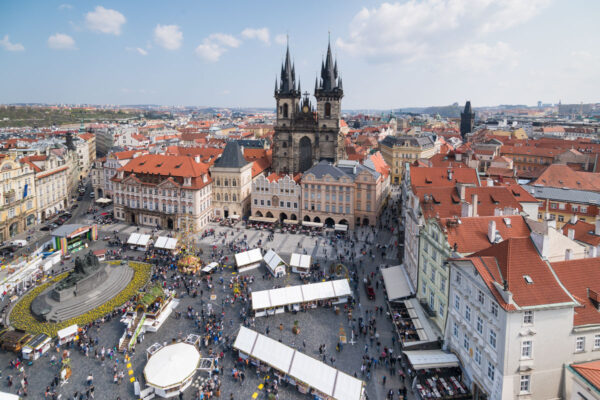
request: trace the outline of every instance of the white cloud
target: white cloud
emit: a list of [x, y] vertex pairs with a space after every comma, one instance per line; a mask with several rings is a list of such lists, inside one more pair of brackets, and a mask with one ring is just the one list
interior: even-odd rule
[[180, 29], [178, 25], [162, 25], [158, 24], [154, 31], [154, 39], [157, 44], [162, 47], [168, 50], [175, 50], [180, 48], [182, 44], [183, 38], [183, 34]]
[[135, 52], [143, 56], [144, 56], [148, 55], [148, 51], [142, 48], [138, 47], [126, 47], [125, 49], [130, 52]]
[[404, 2], [384, 3], [374, 8], [364, 8], [354, 16], [350, 24], [350, 37], [337, 39], [337, 47], [351, 55], [363, 57], [374, 62], [385, 62], [400, 58], [410, 61], [432, 54], [440, 54], [459, 43], [465, 43], [475, 36], [498, 30], [505, 29], [527, 21], [532, 18], [542, 9], [549, 4], [549, 0], [477, 0], [411, 0]]
[[228, 34], [218, 33], [214, 33], [205, 38], [201, 44], [197, 47], [195, 51], [198, 56], [209, 62], [215, 62], [219, 60], [222, 54], [226, 52], [228, 47], [231, 48], [237, 48], [241, 43], [241, 41], [233, 36]]
[[25, 49], [23, 45], [19, 43], [11, 43], [9, 39], [9, 35], [5, 35], [1, 40], [0, 38], [0, 47], [3, 48], [8, 51], [24, 51]]
[[286, 44], [287, 42], [287, 36], [284, 34], [277, 34], [274, 39], [275, 43], [282, 45]]
[[265, 28], [256, 28], [258, 29], [251, 28], [247, 28], [243, 30], [241, 34], [243, 38], [252, 39], [256, 39], [261, 41], [268, 45], [270, 42], [270, 36], [268, 28], [264, 27]]
[[463, 70], [473, 72], [482, 72], [491, 70], [492, 68], [499, 67], [511, 69], [515, 68], [518, 64], [518, 53], [510, 47], [507, 43], [502, 42], [498, 42], [494, 45], [489, 45], [485, 43], [474, 43], [468, 44], [449, 55], [453, 65]]
[[86, 25], [90, 30], [107, 34], [120, 35], [122, 26], [127, 21], [124, 15], [117, 11], [112, 9], [107, 9], [101, 6], [97, 6], [94, 10], [87, 13], [85, 17]]
[[76, 49], [74, 40], [71, 36], [64, 34], [60, 33], [56, 33], [48, 38], [48, 45], [51, 49], [60, 50], [72, 50]]
[[60, 4], [58, 8], [60, 10], [68, 9], [72, 9], [74, 7], [70, 4], [65, 3], [61, 4]]

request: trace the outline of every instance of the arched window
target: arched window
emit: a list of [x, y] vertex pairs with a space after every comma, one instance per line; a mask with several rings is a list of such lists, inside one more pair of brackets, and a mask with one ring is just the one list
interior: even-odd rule
[[224, 201], [229, 201], [228, 198], [229, 200], [228, 194], [225, 194], [224, 197]]
[[325, 118], [330, 118], [331, 116], [331, 105], [328, 101], [326, 104], [325, 102]]
[[287, 142], [283, 142], [282, 145], [283, 148], [287, 148]]
[[286, 102], [283, 106], [283, 116], [284, 118], [288, 118], [288, 105]]
[[235, 202], [236, 200], [236, 196], [234, 193], [232, 196], [232, 201]]
[[232, 179], [232, 186], [236, 186], [236, 179]]
[[228, 179], [225, 179], [224, 182], [224, 186], [229, 186], [229, 182]]
[[220, 179], [217, 179], [216, 182], [216, 186], [220, 186]]
[[216, 196], [216, 200], [219, 201], [220, 201], [220, 194], [217, 193]]

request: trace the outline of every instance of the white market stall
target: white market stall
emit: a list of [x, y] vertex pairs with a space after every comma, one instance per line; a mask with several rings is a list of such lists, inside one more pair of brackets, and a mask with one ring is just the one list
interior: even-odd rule
[[390, 268], [381, 269], [382, 274], [387, 295], [389, 301], [394, 301], [400, 299], [407, 298], [414, 294], [414, 293], [411, 289], [406, 273], [403, 266], [388, 267]]
[[268, 270], [275, 277], [283, 277], [286, 273], [286, 264], [277, 253], [270, 248], [265, 255], [264, 260]]
[[47, 334], [40, 333], [31, 339], [22, 349], [22, 353], [23, 359], [28, 360], [36, 360], [49, 350], [51, 346], [51, 339]]
[[57, 333], [58, 341], [59, 345], [61, 345], [74, 341], [77, 336], [78, 330], [78, 325], [75, 324], [58, 331]]
[[205, 273], [211, 273], [219, 264], [216, 262], [211, 262], [211, 263], [202, 268], [202, 272]]
[[282, 313], [286, 311], [298, 311], [300, 307], [311, 308], [316, 308], [320, 302], [331, 302], [331, 304], [338, 304], [347, 302], [352, 293], [350, 286], [347, 279], [321, 282], [302, 285], [290, 286], [274, 289], [252, 292], [252, 309], [257, 317]]
[[263, 257], [260, 249], [259, 248], [235, 254], [235, 258], [238, 272], [241, 273], [257, 268], [258, 268], [263, 260]]
[[135, 250], [146, 251], [148, 248], [151, 236], [151, 235], [146, 234], [132, 233], [128, 239], [127, 243], [130, 247], [130, 248]]
[[19, 400], [22, 398], [18, 396], [18, 395], [10, 393], [4, 392], [0, 392], [0, 400]]
[[155, 248], [168, 250], [172, 251], [176, 249], [178, 240], [176, 238], [172, 238], [163, 236], [159, 236], [154, 244]]
[[310, 255], [305, 255], [296, 253], [292, 253], [289, 264], [293, 272], [298, 273], [308, 273], [310, 270], [311, 262], [312, 260]]
[[148, 350], [148, 355], [149, 359], [144, 368], [143, 372], [147, 385], [154, 388], [155, 394], [161, 397], [166, 398], [175, 396], [184, 391], [191, 385], [193, 378], [200, 363], [201, 357], [195, 345], [181, 342], [157, 348], [152, 346]]
[[294, 349], [268, 337], [242, 326], [239, 331], [233, 346], [239, 353], [240, 357], [247, 359], [254, 365], [265, 372], [272, 367], [276, 376], [297, 386], [298, 390], [303, 393], [311, 392], [320, 399], [345, 400], [363, 400], [365, 396], [365, 387], [364, 382]]

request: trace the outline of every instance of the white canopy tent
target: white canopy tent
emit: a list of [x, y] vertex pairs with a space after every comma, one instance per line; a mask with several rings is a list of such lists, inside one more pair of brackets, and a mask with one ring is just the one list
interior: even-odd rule
[[170, 395], [177, 395], [179, 391], [183, 391], [191, 383], [200, 362], [201, 356], [195, 346], [184, 342], [180, 342], [163, 347], [151, 355], [143, 371], [147, 384], [155, 388], [157, 394], [163, 397], [170, 397]]
[[456, 355], [452, 353], [447, 353], [441, 350], [415, 350], [413, 351], [404, 351], [403, 353], [405, 354], [415, 370], [440, 368], [459, 367], [459, 361]]
[[20, 398], [18, 395], [10, 393], [4, 392], [0, 392], [0, 400], [20, 400]]
[[307, 273], [310, 271], [311, 259], [311, 255], [305, 255], [296, 253], [292, 253], [289, 264], [293, 272], [298, 273]]
[[175, 238], [171, 238], [163, 236], [159, 236], [154, 245], [155, 248], [167, 249], [168, 250], [174, 250], [176, 247], [177, 243], [177, 239]]
[[359, 400], [364, 399], [364, 382], [300, 352], [268, 337], [242, 326], [232, 346], [245, 356], [249, 356], [287, 375], [294, 380], [315, 389], [325, 395], [337, 400]]
[[108, 204], [112, 202], [112, 200], [108, 198], [100, 198], [96, 200], [96, 203], [103, 204]]
[[276, 252], [270, 248], [265, 255], [264, 258], [267, 268], [272, 275], [276, 277], [280, 277], [286, 274], [286, 264]]
[[381, 269], [385, 287], [389, 301], [393, 301], [398, 299], [410, 297], [413, 293], [409, 285], [405, 271], [403, 266], [388, 267], [390, 268]]
[[302, 221], [302, 225], [308, 227], [312, 227], [321, 228], [323, 227], [323, 223], [318, 222]]
[[347, 279], [340, 279], [340, 280], [320, 282], [303, 285], [290, 286], [274, 289], [252, 292], [252, 308], [255, 312], [255, 316], [263, 316], [269, 314], [284, 312], [286, 306], [296, 306], [302, 303], [312, 302], [324, 300], [335, 300], [334, 304], [342, 303], [347, 301], [348, 297], [352, 295], [351, 289]]
[[210, 273], [212, 270], [218, 266], [218, 263], [216, 262], [211, 262], [211, 263], [202, 268], [202, 272], [206, 273]]
[[69, 342], [74, 340], [77, 335], [78, 331], [78, 326], [79, 325], [76, 324], [69, 326], [61, 330], [57, 331], [57, 335], [59, 343], [61, 345]]
[[348, 225], [344, 224], [335, 224], [334, 226], [334, 230], [338, 231], [345, 232], [348, 230]]
[[151, 236], [151, 235], [146, 234], [132, 233], [128, 239], [127, 244], [131, 246], [131, 247], [144, 248], [148, 246]]
[[263, 257], [260, 249], [256, 248], [248, 251], [235, 254], [235, 258], [237, 266], [238, 272], [241, 273], [259, 267], [263, 259]]

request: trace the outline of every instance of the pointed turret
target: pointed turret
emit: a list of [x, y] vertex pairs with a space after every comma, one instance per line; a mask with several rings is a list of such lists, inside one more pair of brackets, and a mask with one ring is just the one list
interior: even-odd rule
[[278, 85], [277, 74], [275, 77], [275, 86], [274, 93], [276, 94], [278, 91]]
[[295, 77], [295, 67], [291, 60], [289, 44], [286, 49], [286, 53], [284, 61], [281, 68], [279, 89], [278, 87], [276, 94], [285, 95], [295, 95], [297, 88]]
[[343, 92], [339, 84], [338, 74], [339, 75], [337, 60], [334, 60], [332, 53], [330, 40], [329, 39], [325, 59], [322, 61], [320, 77], [321, 78], [317, 85], [319, 87], [315, 90], [315, 94], [318, 92], [323, 95], [327, 94], [328, 95], [334, 94], [343, 96]]

